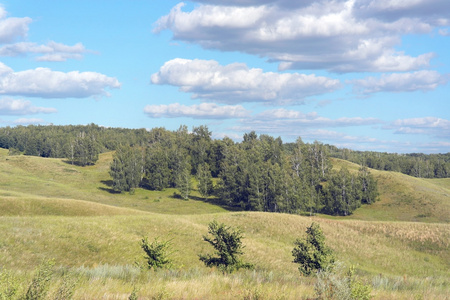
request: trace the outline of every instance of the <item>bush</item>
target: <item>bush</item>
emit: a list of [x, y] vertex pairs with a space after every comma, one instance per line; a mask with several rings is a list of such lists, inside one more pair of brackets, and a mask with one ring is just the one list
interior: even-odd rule
[[172, 261], [169, 256], [170, 256], [171, 241], [166, 241], [160, 242], [156, 237], [150, 245], [146, 236], [141, 241], [141, 247], [146, 254], [145, 258], [147, 261], [147, 265], [148, 269], [153, 269], [155, 270], [161, 268], [168, 268], [172, 265]]
[[25, 297], [26, 300], [35, 300], [46, 299], [46, 298], [50, 285], [53, 274], [53, 268], [54, 264], [55, 264], [53, 260], [49, 260], [41, 263], [37, 270], [27, 291]]
[[299, 263], [299, 270], [302, 275], [310, 276], [317, 271], [332, 267], [335, 259], [332, 250], [325, 245], [325, 237], [319, 225], [313, 222], [306, 230], [307, 235], [306, 239], [298, 239], [294, 242], [295, 246], [291, 253], [294, 257], [293, 263]]
[[332, 299], [365, 300], [369, 300], [372, 298], [370, 285], [366, 285], [356, 278], [354, 274], [354, 267], [350, 267], [348, 271], [344, 274], [342, 266], [339, 264], [334, 272], [328, 269], [321, 270], [317, 274], [317, 281], [315, 285], [315, 291], [318, 299]]
[[0, 270], [0, 300], [6, 300], [13, 299], [13, 298], [17, 293], [20, 287], [19, 282], [9, 271], [4, 270]]
[[208, 231], [212, 238], [203, 235], [203, 240], [211, 244], [215, 250], [216, 257], [209, 255], [199, 255], [199, 259], [204, 262], [206, 266], [211, 267], [215, 266], [224, 272], [231, 272], [243, 268], [252, 269], [253, 265], [248, 263], [244, 263], [239, 257], [243, 254], [242, 236], [242, 232], [238, 229], [235, 230], [228, 226], [222, 223], [218, 225], [217, 221], [213, 221], [208, 226]]

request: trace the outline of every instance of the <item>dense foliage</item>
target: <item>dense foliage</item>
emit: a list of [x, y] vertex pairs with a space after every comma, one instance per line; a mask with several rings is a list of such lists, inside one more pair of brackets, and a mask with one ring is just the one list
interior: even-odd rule
[[[300, 138], [294, 143], [284, 145], [281, 139], [265, 135], [258, 136], [255, 132], [244, 134], [242, 142], [237, 143], [226, 137], [221, 140], [213, 140], [207, 126], [194, 127], [190, 133], [185, 125], [174, 131], [169, 131], [162, 128], [155, 128], [151, 130], [137, 129], [106, 128], [91, 124], [86, 126], [24, 126], [0, 128], [0, 147], [9, 148], [11, 154], [21, 153], [46, 157], [63, 157], [70, 163], [84, 166], [94, 164], [101, 152], [116, 150], [110, 168], [113, 189], [119, 192], [132, 191], [139, 186], [153, 190], [162, 190], [166, 188], [177, 188], [181, 197], [187, 200], [193, 188], [192, 181], [194, 175], [197, 180], [197, 189], [203, 197], [215, 196], [226, 205], [239, 207], [245, 210], [313, 214], [318, 212], [339, 215], [349, 215], [362, 204], [369, 204], [377, 200], [376, 183], [367, 168], [362, 168], [358, 174], [353, 174], [344, 169], [337, 173], [333, 171], [329, 156], [329, 147], [318, 142], [310, 144], [304, 143]], [[212, 178], [216, 178], [214, 186]]]

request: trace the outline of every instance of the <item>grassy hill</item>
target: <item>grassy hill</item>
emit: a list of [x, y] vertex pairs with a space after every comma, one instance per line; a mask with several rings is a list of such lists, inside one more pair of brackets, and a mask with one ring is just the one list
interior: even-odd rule
[[[380, 171], [371, 169], [371, 172], [377, 180], [380, 194], [380, 201], [368, 206], [363, 206], [348, 218], [365, 220], [390, 221], [431, 222], [444, 223], [450, 223], [450, 178], [438, 179], [425, 179], [413, 177], [397, 172], [392, 172]], [[333, 159], [333, 166], [338, 169], [345, 165], [351, 172], [358, 172], [359, 165], [343, 160], [337, 159]]]
[[[379, 181], [381, 200], [374, 205], [360, 208], [349, 218], [323, 216], [313, 217], [270, 213], [229, 211], [212, 203], [196, 200], [184, 201], [173, 196], [174, 190], [155, 192], [138, 189], [133, 196], [127, 193], [119, 194], [111, 192], [108, 171], [111, 153], [102, 154], [97, 165], [85, 168], [70, 165], [62, 160], [20, 156], [7, 156], [7, 151], [0, 149], [0, 279], [2, 270], [8, 270], [19, 282], [23, 292], [33, 275], [33, 270], [42, 260], [51, 258], [55, 260], [57, 272], [50, 291], [55, 294], [68, 270], [80, 278], [73, 298], [80, 299], [127, 299], [134, 287], [142, 299], [308, 299], [314, 296], [314, 278], [300, 277], [291, 255], [294, 240], [302, 236], [312, 221], [319, 222], [324, 232], [329, 246], [334, 249], [339, 260], [346, 266], [355, 265], [359, 277], [374, 288], [372, 294], [376, 299], [446, 299], [449, 293], [450, 245], [450, 227], [448, 223], [449, 180], [422, 180], [395, 173], [372, 171]], [[213, 219], [242, 229], [244, 233], [245, 260], [255, 264], [256, 270], [226, 274], [204, 267], [198, 259], [198, 253], [212, 253], [208, 244], [202, 241], [202, 235], [207, 234], [207, 226]], [[134, 263], [143, 261], [139, 241], [143, 236], [171, 239], [175, 264], [172, 270], [153, 272], [141, 272]], [[357, 166], [337, 159], [334, 163], [337, 168], [345, 165], [350, 169], [357, 170]], [[430, 208], [426, 216], [419, 216], [425, 208]]]

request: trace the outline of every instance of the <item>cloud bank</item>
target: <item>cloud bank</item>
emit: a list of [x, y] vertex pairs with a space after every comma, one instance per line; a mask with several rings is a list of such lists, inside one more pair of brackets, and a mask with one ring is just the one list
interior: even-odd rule
[[179, 87], [181, 91], [192, 94], [192, 98], [198, 98], [230, 104], [249, 102], [262, 102], [270, 104], [281, 103], [294, 103], [303, 101], [307, 97], [331, 92], [340, 88], [340, 80], [319, 76], [294, 73], [283, 73], [265, 72], [258, 68], [248, 68], [245, 64], [235, 63], [223, 66], [213, 60], [191, 60], [178, 58], [166, 62], [159, 71], [151, 76], [151, 83], [156, 84], [166, 84]]
[[408, 55], [401, 51], [396, 50], [403, 34], [415, 34], [430, 33], [435, 27], [450, 26], [450, 2], [445, 0], [392, 1], [388, 0], [351, 0], [295, 1], [280, 0], [276, 1], [236, 0], [221, 1], [211, 0], [200, 0], [202, 4], [197, 6], [191, 11], [183, 11], [184, 4], [180, 3], [171, 10], [169, 14], [160, 18], [155, 24], [154, 32], [170, 30], [175, 40], [198, 44], [207, 49], [215, 49], [223, 51], [239, 51], [263, 57], [278, 63], [281, 70], [292, 69], [325, 69], [332, 72], [400, 72], [413, 71], [429, 67], [435, 53], [425, 53], [415, 56]]
[[240, 105], [232, 106], [226, 105], [222, 106], [212, 103], [204, 103], [197, 105], [188, 106], [177, 103], [166, 105], [148, 105], [144, 108], [144, 112], [150, 117], [154, 118], [169, 117], [167, 118], [188, 117], [196, 119], [223, 119], [242, 118], [248, 116], [249, 112], [245, 108]]

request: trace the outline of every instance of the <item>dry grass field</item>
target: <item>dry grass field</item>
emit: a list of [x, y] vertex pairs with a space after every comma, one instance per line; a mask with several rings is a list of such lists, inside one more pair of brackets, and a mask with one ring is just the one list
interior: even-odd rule
[[[380, 201], [370, 206], [361, 207], [350, 217], [317, 216], [313, 217], [271, 213], [232, 211], [214, 204], [213, 199], [204, 202], [195, 191], [191, 200], [185, 201], [173, 196], [175, 191], [170, 189], [160, 192], [137, 189], [134, 194], [124, 193], [118, 194], [111, 191], [108, 170], [112, 153], [102, 154], [96, 166], [83, 167], [73, 166], [63, 160], [21, 156], [7, 156], [7, 150], [0, 149], [0, 284], [0, 294], [8, 278], [18, 289], [16, 296], [22, 296], [35, 273], [36, 268], [42, 261], [53, 259], [55, 264], [48, 298], [56, 298], [59, 288], [67, 283], [67, 274], [76, 279], [73, 299], [127, 299], [134, 289], [140, 299], [314, 299], [315, 278], [301, 277], [291, 255], [294, 240], [304, 235], [306, 229], [313, 221], [319, 223], [325, 234], [327, 243], [335, 252], [337, 258], [344, 267], [355, 266], [358, 279], [371, 286], [373, 299], [448, 299], [450, 279], [450, 227], [449, 223], [450, 183], [449, 179], [427, 180], [414, 178], [397, 173], [372, 171], [379, 183]], [[223, 275], [219, 270], [206, 268], [198, 259], [199, 253], [211, 253], [210, 246], [201, 239], [207, 232], [207, 226], [213, 219], [241, 229], [244, 235], [245, 260], [254, 264], [256, 268]], [[143, 236], [172, 240], [174, 266], [168, 270], [153, 271], [141, 270], [135, 263], [143, 263], [143, 253], [138, 243]], [[357, 166], [345, 161], [332, 160], [336, 168], [345, 166], [351, 170], [357, 170]]]

